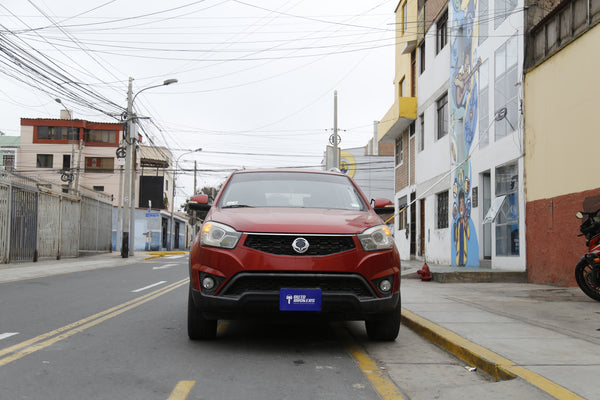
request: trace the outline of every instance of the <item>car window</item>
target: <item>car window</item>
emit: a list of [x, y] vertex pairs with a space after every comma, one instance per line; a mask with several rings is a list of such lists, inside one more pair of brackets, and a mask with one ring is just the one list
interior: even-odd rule
[[367, 209], [366, 205], [350, 180], [344, 176], [313, 173], [267, 172], [253, 172], [247, 173], [235, 174], [225, 188], [218, 205], [220, 207], [285, 207], [338, 209], [363, 211]]

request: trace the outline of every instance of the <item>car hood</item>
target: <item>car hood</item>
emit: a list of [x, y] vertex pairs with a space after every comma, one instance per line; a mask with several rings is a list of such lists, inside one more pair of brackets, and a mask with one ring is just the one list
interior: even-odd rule
[[241, 208], [227, 209], [213, 208], [207, 219], [226, 224], [241, 232], [281, 233], [352, 234], [360, 233], [368, 228], [382, 223], [381, 218], [371, 211], [360, 211], [299, 208]]

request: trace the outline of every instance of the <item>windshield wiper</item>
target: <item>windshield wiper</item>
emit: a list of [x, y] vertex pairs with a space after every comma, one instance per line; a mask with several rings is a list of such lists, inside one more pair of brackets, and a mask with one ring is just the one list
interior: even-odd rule
[[249, 205], [243, 204], [231, 204], [233, 205], [228, 205], [221, 207], [224, 208], [252, 208], [254, 207]]

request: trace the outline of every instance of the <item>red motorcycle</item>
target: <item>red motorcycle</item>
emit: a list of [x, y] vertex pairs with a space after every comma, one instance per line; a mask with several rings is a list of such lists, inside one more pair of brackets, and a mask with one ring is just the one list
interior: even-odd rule
[[586, 295], [595, 300], [600, 301], [600, 215], [598, 215], [600, 211], [600, 196], [596, 196], [586, 198], [583, 203], [583, 211], [577, 212], [576, 217], [582, 220], [580, 227], [581, 235], [586, 237], [586, 244], [588, 247], [588, 251], [581, 259], [577, 265], [575, 271], [576, 280], [579, 286]]

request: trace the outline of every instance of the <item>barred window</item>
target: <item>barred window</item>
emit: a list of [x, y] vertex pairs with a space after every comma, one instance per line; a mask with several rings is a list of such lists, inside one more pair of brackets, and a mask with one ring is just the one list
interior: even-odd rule
[[437, 194], [436, 196], [437, 200], [437, 229], [449, 228], [449, 217], [448, 210], [449, 196], [449, 192], [445, 191]]

